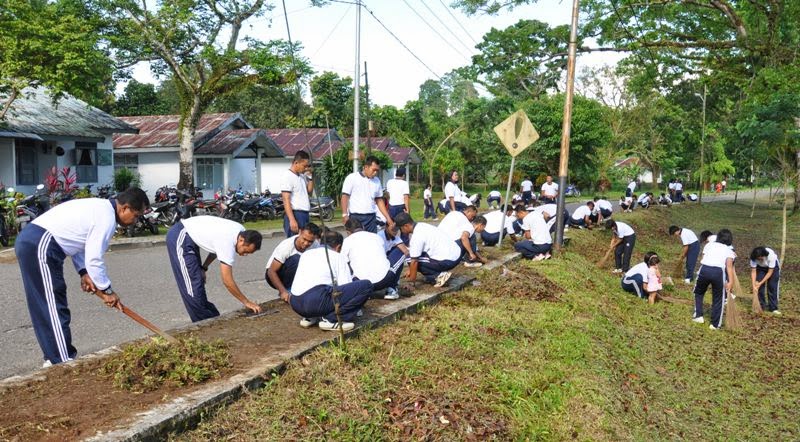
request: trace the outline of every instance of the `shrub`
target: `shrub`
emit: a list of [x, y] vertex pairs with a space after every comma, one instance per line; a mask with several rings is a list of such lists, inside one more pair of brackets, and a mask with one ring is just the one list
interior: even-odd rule
[[121, 192], [133, 186], [139, 186], [140, 181], [140, 177], [138, 173], [126, 168], [122, 168], [115, 170], [113, 178], [114, 184], [114, 191]]

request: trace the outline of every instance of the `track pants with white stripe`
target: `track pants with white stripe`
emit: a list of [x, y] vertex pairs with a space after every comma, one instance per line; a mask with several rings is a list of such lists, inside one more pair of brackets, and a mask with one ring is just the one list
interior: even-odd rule
[[726, 295], [725, 297], [726, 272], [721, 268], [701, 265], [693, 292], [695, 296], [695, 303], [694, 318], [703, 317], [703, 301], [705, 293], [710, 284], [712, 291], [712, 300], [711, 325], [718, 328], [722, 327]]
[[616, 247], [614, 252], [615, 260], [615, 268], [620, 269], [624, 272], [629, 271], [632, 253], [636, 240], [636, 236], [635, 234], [629, 235], [622, 238], [620, 243]]
[[74, 359], [78, 350], [71, 344], [70, 313], [67, 302], [63, 266], [66, 255], [49, 232], [38, 225], [30, 224], [18, 236], [15, 243], [15, 250], [22, 276], [28, 307], [36, 337], [45, 359], [55, 364]]
[[[290, 304], [293, 310], [301, 316], [307, 318], [324, 317], [327, 321], [337, 323], [335, 307], [332, 295], [333, 289], [331, 285], [318, 285], [299, 295], [291, 295]], [[344, 322], [351, 322], [356, 318], [357, 312], [367, 301], [373, 289], [373, 284], [367, 280], [358, 280], [338, 287], [341, 293], [339, 299], [340, 316]]]
[[628, 292], [633, 294], [642, 299], [648, 299], [648, 293], [645, 292], [643, 278], [641, 274], [636, 274], [631, 276], [624, 276], [621, 281], [621, 285], [622, 289]]
[[192, 322], [197, 322], [202, 320], [219, 316], [219, 312], [213, 303], [208, 301], [205, 285], [199, 248], [185, 230], [182, 223], [178, 222], [170, 228], [166, 236], [166, 245], [171, 265], [183, 302]]
[[451, 270], [457, 266], [460, 262], [460, 260], [436, 260], [431, 258], [424, 251], [418, 259], [418, 271], [423, 274], [426, 281], [430, 283], [435, 282], [436, 277], [442, 272]]
[[[771, 312], [777, 310], [778, 310], [780, 282], [780, 267], [776, 266], [769, 280], [764, 284], [759, 287], [758, 295], [761, 308]], [[765, 277], [770, 268], [758, 266], [756, 268], [756, 277], [759, 282]]]
[[402, 273], [405, 260], [405, 254], [398, 247], [394, 247], [389, 253], [387, 257], [390, 263], [390, 267], [385, 276], [381, 281], [375, 283], [372, 290], [382, 290], [388, 288], [397, 288]]

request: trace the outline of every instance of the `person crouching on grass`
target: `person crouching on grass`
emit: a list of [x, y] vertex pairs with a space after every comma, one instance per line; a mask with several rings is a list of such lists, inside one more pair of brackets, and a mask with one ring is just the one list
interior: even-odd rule
[[750, 256], [751, 278], [753, 293], [758, 296], [759, 302], [762, 308], [776, 315], [782, 314], [778, 309], [780, 281], [780, 264], [777, 255], [773, 249], [761, 246], [753, 249]]
[[451, 276], [450, 270], [454, 268], [459, 264], [461, 257], [461, 248], [443, 232], [436, 227], [425, 223], [415, 223], [407, 213], [400, 213], [395, 222], [403, 234], [410, 235], [409, 252], [410, 261], [407, 276], [413, 290], [418, 271], [424, 275], [426, 282], [433, 283], [435, 287], [441, 287], [445, 285]]
[[642, 299], [647, 299], [650, 304], [654, 304], [659, 291], [662, 287], [660, 280], [660, 271], [658, 266], [660, 259], [655, 252], [646, 252], [643, 262], [637, 264], [628, 270], [624, 275], [621, 281], [621, 285], [622, 289], [637, 296]]
[[[293, 310], [302, 317], [299, 325], [305, 329], [318, 323], [321, 330], [329, 331], [340, 330], [348, 331], [354, 329], [354, 320], [358, 312], [368, 300], [373, 290], [373, 284], [368, 280], [353, 281], [351, 271], [346, 257], [340, 254], [343, 242], [342, 234], [327, 229], [322, 235], [322, 246], [306, 251], [301, 255], [296, 273], [303, 276], [295, 278], [288, 297], [282, 294], [281, 298], [290, 304]], [[334, 303], [332, 274], [336, 281], [339, 298], [339, 312], [342, 322], [338, 322]]]
[[733, 275], [733, 262], [736, 256], [731, 247], [733, 238], [731, 232], [727, 229], [723, 229], [718, 232], [716, 242], [710, 242], [703, 248], [703, 255], [695, 286], [693, 291], [695, 296], [695, 305], [693, 321], [697, 323], [704, 323], [703, 310], [703, 301], [705, 293], [710, 285], [712, 289], [712, 305], [710, 330], [717, 330], [722, 326], [726, 295], [726, 292], [731, 291], [732, 281], [728, 279], [728, 275]]
[[552, 239], [548, 223], [551, 215], [545, 211], [535, 211], [527, 212], [524, 205], [519, 205], [515, 208], [517, 217], [522, 219], [522, 229], [524, 232], [524, 239], [519, 241], [514, 244], [514, 248], [526, 258], [536, 261], [540, 261], [551, 257], [550, 252], [552, 248]]

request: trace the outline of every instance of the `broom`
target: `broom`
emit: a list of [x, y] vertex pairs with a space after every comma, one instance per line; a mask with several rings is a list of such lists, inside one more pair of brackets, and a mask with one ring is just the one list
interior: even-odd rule
[[598, 267], [604, 267], [614, 248], [614, 247], [613, 243], [612, 243], [606, 253], [597, 264]]
[[675, 279], [680, 280], [684, 279], [683, 276], [684, 262], [685, 264], [684, 257], [681, 257], [677, 263], [676, 264], [673, 270], [672, 275]]
[[741, 293], [741, 287], [738, 280], [738, 277], [734, 271], [731, 277], [732, 279], [732, 289], [726, 293], [727, 299], [725, 310], [727, 318], [726, 324], [728, 329], [735, 330], [742, 328], [742, 322], [741, 317], [735, 302], [734, 293]]

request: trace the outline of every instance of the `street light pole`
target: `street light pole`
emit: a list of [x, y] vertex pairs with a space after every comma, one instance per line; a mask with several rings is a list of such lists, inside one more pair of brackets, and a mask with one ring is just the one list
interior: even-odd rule
[[359, 156], [359, 152], [360, 112], [360, 43], [361, 21], [361, 5], [360, 0], [356, 0], [356, 25], [355, 66], [354, 89], [354, 103], [353, 146], [353, 172], [358, 172]]
[[702, 204], [702, 199], [704, 187], [704, 160], [705, 140], [706, 118], [706, 104], [707, 86], [704, 84], [702, 99], [703, 108], [702, 109], [701, 149], [700, 152], [700, 187], [698, 200], [698, 204]]

